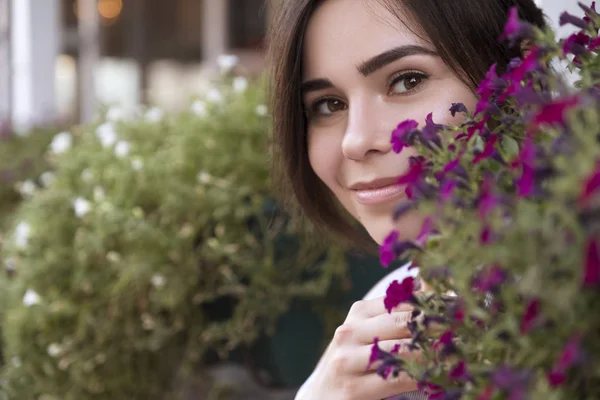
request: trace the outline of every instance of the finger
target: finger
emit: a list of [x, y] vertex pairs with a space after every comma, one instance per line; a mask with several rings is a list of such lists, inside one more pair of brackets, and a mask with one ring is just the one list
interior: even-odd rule
[[398, 311], [400, 312], [385, 313], [362, 321], [354, 326], [353, 338], [356, 343], [363, 344], [371, 344], [376, 336], [380, 340], [394, 340], [408, 338], [412, 338], [412, 334], [408, 328], [408, 324], [412, 319], [412, 311]]
[[[341, 361], [338, 363], [343, 365], [343, 369], [354, 374], [363, 374], [375, 371], [381, 363], [380, 361], [372, 363], [369, 362], [372, 352], [372, 345], [365, 345], [353, 348], [351, 353], [346, 353], [347, 357], [343, 364]], [[411, 351], [409, 347], [411, 340], [409, 339], [405, 339], [401, 340], [392, 340], [379, 342], [378, 346], [380, 350], [390, 353], [397, 349], [396, 355], [401, 358], [406, 360], [413, 359], [417, 359], [420, 354], [416, 351]]]
[[[374, 299], [357, 301], [351, 307], [345, 322], [355, 321], [364, 319], [387, 313], [384, 303], [384, 297], [379, 297]], [[410, 304], [400, 304], [391, 311], [412, 311], [414, 307]]]
[[373, 372], [358, 378], [362, 388], [361, 398], [368, 399], [381, 399], [399, 395], [405, 395], [411, 392], [418, 390], [417, 382], [404, 372], [400, 372], [397, 376], [390, 375], [387, 379], [385, 379]]

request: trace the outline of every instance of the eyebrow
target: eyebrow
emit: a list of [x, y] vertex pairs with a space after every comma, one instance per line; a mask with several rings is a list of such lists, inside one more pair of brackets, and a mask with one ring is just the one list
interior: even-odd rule
[[[358, 72], [365, 77], [386, 66], [393, 62], [408, 56], [418, 55], [439, 56], [436, 52], [430, 49], [417, 45], [405, 45], [390, 49], [371, 58], [357, 66]], [[326, 89], [334, 87], [330, 79], [320, 78], [312, 80], [309, 80], [302, 83], [301, 88], [302, 95], [303, 95], [311, 91]]]

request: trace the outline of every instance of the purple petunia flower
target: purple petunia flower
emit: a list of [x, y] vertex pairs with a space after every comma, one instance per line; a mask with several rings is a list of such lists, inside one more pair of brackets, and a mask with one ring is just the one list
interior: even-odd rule
[[578, 363], [581, 359], [582, 353], [580, 345], [581, 339], [579, 335], [575, 335], [570, 338], [561, 352], [557, 361], [553, 368], [548, 374], [548, 380], [552, 387], [557, 387], [563, 384], [566, 380], [566, 374], [568, 370]]
[[380, 247], [379, 251], [380, 255], [380, 261], [383, 266], [387, 267], [396, 259], [395, 246], [398, 240], [399, 236], [399, 231], [394, 230], [385, 238], [384, 243]]
[[519, 41], [524, 39], [528, 39], [532, 36], [533, 30], [530, 24], [524, 22], [519, 19], [517, 7], [512, 7], [509, 11], [508, 18], [503, 33], [499, 39], [500, 41], [509, 40], [510, 45], [513, 46]]
[[468, 372], [467, 368], [466, 363], [464, 360], [460, 360], [455, 366], [450, 369], [449, 374], [450, 379], [457, 381], [461, 381], [465, 382], [471, 380], [472, 378]]
[[586, 246], [585, 263], [584, 281], [583, 283], [584, 287], [597, 288], [600, 284], [600, 254], [597, 239], [593, 239], [589, 240]]
[[409, 170], [403, 175], [398, 178], [397, 183], [401, 185], [405, 184], [408, 185], [413, 185], [417, 183], [421, 178], [425, 172], [427, 163], [426, 159], [421, 156], [416, 157], [411, 157], [409, 161]]
[[391, 142], [393, 146], [393, 150], [395, 153], [399, 153], [405, 148], [413, 145], [414, 138], [418, 125], [417, 121], [413, 120], [407, 120], [400, 123], [397, 127], [392, 133]]
[[456, 180], [448, 179], [449, 180], [445, 180], [441, 187], [440, 192], [440, 198], [442, 202], [446, 202], [447, 201], [451, 198], [455, 188], [457, 187], [457, 182]]
[[394, 349], [397, 354], [396, 346], [392, 351], [393, 352], [388, 353], [380, 349], [378, 344], [379, 342], [379, 338], [375, 336], [373, 344], [371, 348], [371, 352], [368, 364], [366, 370], [370, 369], [372, 365], [378, 361], [383, 361], [381, 365], [377, 369], [377, 374], [386, 380], [391, 374], [396, 374], [402, 370], [402, 361], [394, 356]]
[[427, 242], [429, 236], [435, 232], [434, 228], [433, 219], [432, 217], [429, 217], [424, 220], [420, 232], [415, 240], [415, 243], [419, 246], [423, 247]]
[[438, 132], [445, 128], [445, 126], [440, 124], [433, 123], [432, 113], [429, 113], [426, 118], [426, 124], [421, 133], [421, 139], [426, 142], [433, 142], [436, 146], [441, 147], [441, 139]]
[[526, 309], [521, 321], [520, 326], [520, 330], [521, 334], [525, 334], [529, 333], [534, 326], [535, 326], [539, 319], [540, 315], [540, 302], [536, 299], [528, 301]]
[[593, 16], [597, 16], [598, 14], [596, 10], [596, 1], [592, 1], [590, 8], [586, 5], [582, 3], [578, 3], [579, 7], [584, 11], [586, 15], [583, 19], [586, 23], [588, 23], [592, 22], [592, 18], [589, 17]]
[[575, 96], [572, 96], [544, 105], [534, 117], [533, 120], [535, 125], [547, 124], [552, 125], [556, 124], [560, 125], [564, 125], [567, 111], [579, 104], [579, 98]]
[[525, 140], [521, 149], [518, 162], [522, 167], [522, 172], [521, 177], [517, 180], [518, 194], [521, 197], [525, 197], [529, 196], [534, 192], [535, 174], [534, 166], [535, 158], [535, 147], [531, 135], [528, 135]]
[[587, 29], [588, 27], [588, 23], [583, 19], [573, 15], [567, 12], [564, 12], [560, 15], [559, 20], [559, 25], [562, 26], [569, 24], [573, 25], [580, 28], [581, 29]]
[[492, 380], [497, 388], [509, 394], [508, 400], [517, 400], [526, 399], [527, 390], [532, 376], [531, 372], [524, 370], [516, 370], [507, 366], [503, 366], [496, 370], [493, 375]]
[[390, 284], [386, 291], [386, 295], [384, 299], [384, 304], [386, 309], [390, 314], [392, 311], [392, 309], [402, 303], [415, 303], [416, 300], [413, 293], [415, 289], [415, 283], [413, 277], [406, 277], [400, 284], [396, 279]]
[[473, 164], [477, 164], [482, 161], [486, 159], [490, 158], [494, 155], [495, 151], [495, 146], [498, 140], [498, 136], [496, 135], [491, 135], [488, 140], [482, 152], [476, 155], [473, 160]]
[[371, 365], [380, 359], [381, 350], [378, 345], [379, 341], [379, 340], [378, 336], [373, 339], [373, 343], [371, 348], [371, 352], [369, 360], [369, 364], [367, 366], [367, 370], [370, 369]]
[[479, 216], [481, 220], [486, 220], [488, 216], [497, 205], [498, 205], [499, 201], [493, 192], [493, 179], [489, 176], [484, 179], [481, 188], [481, 192], [479, 197], [477, 200], [477, 204]]
[[595, 168], [585, 181], [582, 190], [579, 200], [580, 206], [585, 207], [594, 194], [600, 189], [600, 159], [596, 164]]
[[489, 225], [485, 225], [481, 232], [480, 237], [480, 243], [483, 245], [487, 245], [493, 242], [494, 238], [494, 235]]
[[450, 109], [449, 110], [453, 118], [458, 113], [462, 113], [467, 114], [468, 112], [467, 108], [466, 107], [463, 103], [452, 103], [452, 105]]
[[590, 36], [589, 36], [583, 32], [579, 32], [571, 35], [564, 41], [563, 46], [563, 54], [573, 54], [576, 56], [580, 56], [587, 51], [586, 46], [588, 46], [591, 40]]
[[596, 49], [600, 48], [600, 37], [597, 37], [591, 41], [588, 47], [589, 50], [592, 51], [596, 50]]
[[478, 291], [483, 293], [493, 291], [507, 280], [507, 275], [505, 271], [499, 266], [496, 265], [485, 269], [476, 275], [473, 280], [472, 284], [472, 288]]
[[458, 135], [455, 140], [463, 139], [461, 138], [466, 137], [468, 141], [472, 138], [475, 133], [485, 131], [485, 126], [488, 121], [491, 117], [487, 115], [485, 115], [480, 121], [475, 123], [467, 128], [467, 135], [463, 134]]

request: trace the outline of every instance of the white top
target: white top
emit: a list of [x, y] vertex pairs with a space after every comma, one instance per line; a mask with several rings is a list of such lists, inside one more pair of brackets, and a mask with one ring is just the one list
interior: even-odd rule
[[[410, 263], [408, 263], [394, 270], [384, 277], [375, 285], [368, 292], [363, 299], [368, 300], [384, 296], [389, 285], [395, 280], [402, 282], [407, 276], [417, 277], [419, 270], [418, 268], [409, 269]], [[318, 365], [317, 367], [301, 387], [297, 393], [295, 399], [300, 399], [303, 390], [314, 377], [320, 366]]]

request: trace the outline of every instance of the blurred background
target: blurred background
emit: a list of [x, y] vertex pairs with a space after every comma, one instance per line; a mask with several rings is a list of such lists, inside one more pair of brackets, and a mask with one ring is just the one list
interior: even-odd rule
[[237, 56], [240, 64], [250, 75], [262, 72], [264, 61], [264, 41], [270, 13], [276, 1], [256, 0], [39, 0], [0, 0], [0, 120], [11, 119], [19, 126], [54, 118], [72, 122], [85, 121], [98, 103], [116, 105], [128, 109], [148, 103], [170, 110], [181, 108], [193, 95], [203, 91], [220, 55], [229, 54]]

